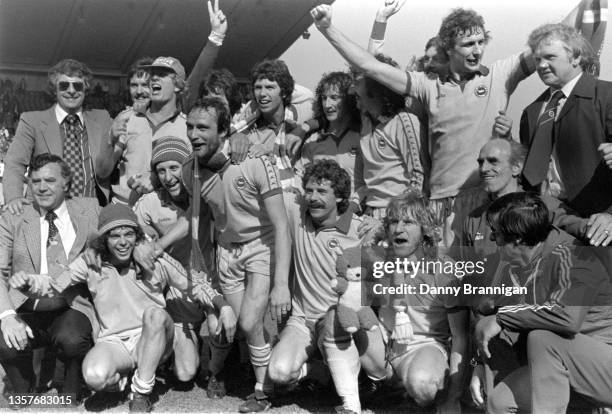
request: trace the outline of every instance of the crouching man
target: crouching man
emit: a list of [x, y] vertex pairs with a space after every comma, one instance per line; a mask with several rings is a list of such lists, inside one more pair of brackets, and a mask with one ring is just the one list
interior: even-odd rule
[[275, 383], [295, 383], [307, 376], [313, 379], [320, 379], [322, 373], [319, 365], [307, 363], [319, 349], [331, 372], [337, 393], [343, 400], [343, 409], [347, 412], [361, 412], [357, 378], [360, 368], [360, 356], [352, 337], [348, 334], [340, 338], [326, 327], [326, 313], [338, 303], [338, 295], [332, 288], [331, 280], [337, 278], [336, 263], [338, 249], [360, 251], [362, 239], [358, 235], [357, 229], [363, 221], [348, 208], [351, 189], [351, 180], [347, 172], [333, 160], [321, 160], [307, 166], [302, 180], [305, 194], [297, 197], [288, 206], [289, 223], [294, 242], [295, 290], [292, 300], [292, 313], [272, 352], [268, 374]]
[[[527, 193], [511, 193], [498, 198], [488, 207], [487, 220], [503, 261], [509, 265], [502, 281], [507, 286], [522, 287], [521, 294], [513, 296], [514, 303], [499, 307], [496, 313], [484, 317], [477, 323], [475, 331], [479, 354], [494, 374], [496, 378], [485, 380], [485, 370], [479, 365], [472, 377], [470, 388], [474, 401], [481, 405], [485, 403], [481, 390], [485, 382], [487, 395], [486, 404], [487, 412], [496, 413], [507, 412], [566, 413], [570, 398], [570, 390], [602, 405], [612, 406], [612, 373], [609, 368], [612, 362], [612, 285], [608, 274], [592, 248], [580, 247], [571, 236], [552, 226], [547, 207], [538, 196]], [[495, 373], [495, 368], [501, 366], [502, 361], [505, 369]]]
[[219, 321], [227, 329], [235, 329], [236, 319], [231, 309], [225, 304], [221, 295], [204, 282], [191, 280], [184, 268], [167, 254], [156, 260], [154, 272], [139, 271], [133, 260], [134, 245], [145, 237], [132, 210], [125, 206], [110, 204], [102, 210], [99, 218], [98, 235], [93, 246], [101, 255], [102, 265], [99, 271], [89, 268], [82, 256], [73, 261], [60, 276], [36, 275], [19, 272], [8, 281], [14, 289], [28, 290], [32, 295], [53, 296], [72, 285], [87, 283], [101, 328], [95, 347], [87, 354], [83, 363], [84, 378], [88, 386], [96, 391], [122, 389], [127, 381], [127, 375], [133, 371], [131, 390], [130, 411], [150, 411], [152, 407], [150, 398], [155, 382], [155, 372], [159, 364], [173, 351], [174, 327], [172, 319], [165, 310], [164, 290], [169, 285], [189, 294], [193, 300], [201, 302], [210, 313], [215, 307], [220, 311]]

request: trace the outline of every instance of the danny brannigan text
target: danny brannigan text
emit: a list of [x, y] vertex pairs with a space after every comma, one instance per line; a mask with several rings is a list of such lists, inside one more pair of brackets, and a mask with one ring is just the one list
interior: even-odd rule
[[522, 295], [527, 295], [527, 287], [506, 286], [504, 283], [500, 286], [475, 286], [467, 283], [459, 286], [444, 286], [440, 287], [422, 283], [418, 285], [402, 284], [398, 286], [386, 286], [380, 283], [372, 285], [372, 290], [375, 295], [409, 295], [424, 294], [447, 295], [458, 296], [459, 294], [468, 295], [501, 295], [505, 296]]

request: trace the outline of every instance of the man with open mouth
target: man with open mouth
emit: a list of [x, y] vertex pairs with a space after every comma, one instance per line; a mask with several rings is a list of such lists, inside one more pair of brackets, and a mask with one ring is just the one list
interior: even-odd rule
[[143, 109], [140, 105], [119, 115], [113, 123], [109, 137], [101, 143], [102, 150], [100, 156], [95, 159], [99, 178], [108, 178], [117, 167], [120, 173], [118, 184], [113, 186], [112, 202], [126, 204], [132, 206], [140, 196], [153, 190], [150, 166], [152, 148], [158, 139], [165, 136], [177, 136], [189, 144], [187, 136], [185, 111], [196, 100], [199, 83], [212, 68], [228, 27], [227, 20], [216, 0], [214, 6], [209, 5], [209, 15], [212, 31], [194, 66], [191, 75], [187, 77], [184, 67], [176, 57], [159, 57], [136, 69], [148, 73], [149, 105]]

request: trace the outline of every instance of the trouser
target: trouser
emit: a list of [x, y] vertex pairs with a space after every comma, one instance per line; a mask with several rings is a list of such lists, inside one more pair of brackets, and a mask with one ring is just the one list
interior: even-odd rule
[[29, 312], [19, 313], [18, 316], [31, 328], [34, 338], [28, 340], [28, 345], [25, 350], [18, 351], [7, 346], [2, 335], [0, 335], [0, 361], [13, 387], [14, 393], [25, 393], [33, 391], [35, 380], [32, 363], [32, 349], [50, 345], [57, 353], [58, 358], [63, 362], [66, 370], [63, 393], [77, 395], [82, 382], [81, 366], [83, 358], [92, 346], [92, 329], [90, 321], [83, 313], [69, 308], [59, 310], [39, 312]]
[[532, 409], [534, 413], [565, 413], [569, 402], [571, 390], [607, 406], [612, 406], [612, 346], [587, 335], [578, 334], [570, 338], [560, 336], [550, 331], [536, 330], [529, 333], [527, 344], [527, 350], [532, 386]]

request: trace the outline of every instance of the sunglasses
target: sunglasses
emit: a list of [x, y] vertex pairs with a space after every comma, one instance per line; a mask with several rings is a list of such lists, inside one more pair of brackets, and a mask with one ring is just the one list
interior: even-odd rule
[[62, 81], [58, 82], [58, 87], [59, 91], [66, 91], [69, 89], [70, 85], [72, 85], [75, 91], [80, 92], [84, 90], [84, 83], [82, 82], [77, 82]]

